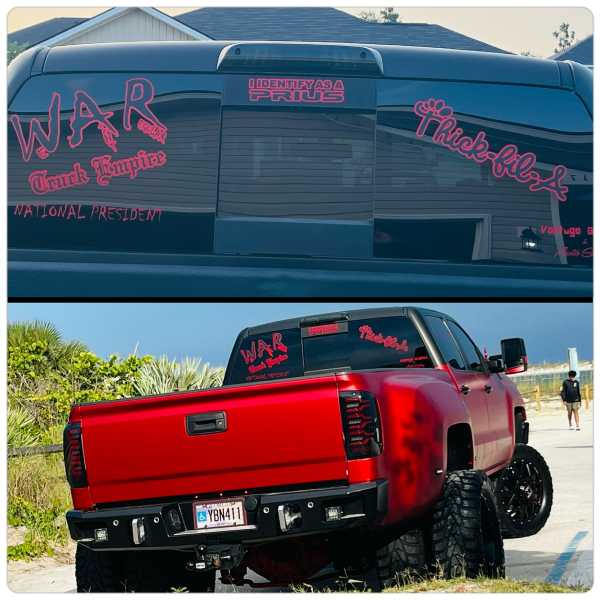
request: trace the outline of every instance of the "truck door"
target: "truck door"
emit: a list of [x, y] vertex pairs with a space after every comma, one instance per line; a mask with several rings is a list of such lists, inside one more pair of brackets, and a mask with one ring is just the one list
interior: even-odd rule
[[[373, 254], [373, 214], [375, 134], [375, 80], [361, 77], [380, 67], [370, 59], [373, 52], [367, 49], [344, 47], [317, 48], [303, 45], [246, 43], [229, 46], [218, 68], [224, 77], [218, 205], [215, 226], [215, 249], [216, 253], [359, 258], [370, 258]], [[347, 76], [349, 64], [354, 64], [351, 77]], [[307, 60], [306, 52], [314, 54]]]
[[465, 365], [464, 370], [454, 369], [455, 375], [460, 389], [464, 396], [470, 412], [474, 433], [476, 447], [480, 446], [481, 450], [476, 455], [476, 461], [475, 468], [486, 469], [493, 465], [496, 448], [495, 434], [490, 424], [491, 420], [489, 412], [489, 395], [493, 392], [493, 388], [490, 384], [490, 377], [483, 358], [478, 349], [465, 332], [453, 321], [447, 319], [446, 323], [463, 356]]
[[487, 394], [487, 401], [489, 420], [489, 427], [495, 439], [494, 459], [492, 462], [492, 466], [508, 461], [512, 456], [513, 431], [512, 427], [513, 413], [512, 400], [505, 390], [501, 377], [497, 374], [488, 374], [489, 383], [488, 384], [491, 389]]
[[487, 405], [485, 395], [485, 386], [483, 373], [474, 369], [469, 362], [457, 340], [449, 328], [450, 322], [445, 322], [442, 318], [431, 315], [425, 315], [424, 320], [440, 352], [445, 363], [451, 368], [463, 400], [466, 404], [471, 421], [474, 443], [474, 468], [484, 468], [488, 464], [487, 459], [490, 441], [488, 433], [489, 429]]

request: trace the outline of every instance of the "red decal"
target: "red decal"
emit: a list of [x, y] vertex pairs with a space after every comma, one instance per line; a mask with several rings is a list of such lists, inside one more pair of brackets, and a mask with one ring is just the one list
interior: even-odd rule
[[343, 80], [294, 78], [250, 78], [248, 82], [248, 99], [253, 102], [259, 102], [264, 100], [274, 102], [320, 104], [341, 103], [345, 102], [345, 89]]
[[404, 358], [399, 359], [400, 364], [401, 363], [411, 363], [414, 361], [425, 361], [429, 360], [429, 357], [425, 355], [426, 356], [419, 356]]
[[71, 134], [67, 139], [69, 146], [73, 149], [79, 146], [83, 141], [83, 131], [92, 124], [96, 124], [102, 135], [104, 143], [115, 152], [117, 150], [115, 138], [119, 137], [119, 133], [109, 120], [114, 113], [110, 111], [103, 112], [94, 99], [84, 91], [78, 89], [74, 95], [74, 105], [73, 114], [70, 120]]
[[37, 170], [30, 173], [28, 179], [31, 190], [36, 194], [41, 195], [87, 184], [90, 180], [88, 175], [84, 168], [78, 163], [74, 163], [72, 171], [55, 175], [48, 175], [48, 170]]
[[[572, 238], [579, 237], [582, 233], [582, 228], [573, 226], [569, 227], [557, 226], [551, 226], [542, 224], [539, 229], [541, 234], [554, 235], [558, 234], [562, 234], [563, 236]], [[592, 235], [592, 234], [588, 227], [587, 235]]]
[[114, 161], [110, 155], [105, 155], [93, 157], [90, 162], [96, 174], [96, 180], [98, 184], [104, 186], [108, 185], [113, 177], [126, 176], [133, 180], [142, 171], [160, 167], [165, 165], [167, 161], [167, 157], [164, 151], [152, 152], [147, 152], [140, 150], [134, 156]]
[[556, 251], [554, 256], [574, 257], [591, 258], [593, 257], [593, 246], [585, 246], [580, 249], [575, 248], [571, 248], [564, 246]]
[[406, 339], [400, 341], [394, 336], [385, 336], [380, 333], [375, 333], [371, 327], [367, 325], [361, 325], [359, 328], [360, 338], [368, 341], [382, 345], [385, 347], [404, 353], [408, 352], [408, 343]]
[[51, 218], [69, 220], [112, 221], [129, 222], [160, 222], [163, 208], [117, 207], [100, 204], [85, 205], [64, 203], [66, 204], [16, 204], [13, 210], [13, 217], [46, 219]]
[[493, 175], [498, 178], [508, 177], [527, 185], [531, 191], [548, 191], [553, 198], [563, 202], [567, 200], [568, 187], [562, 183], [567, 173], [567, 168], [562, 165], [555, 165], [550, 176], [545, 179], [535, 168], [537, 156], [531, 152], [520, 154], [517, 146], [513, 144], [506, 144], [497, 152], [492, 152], [484, 131], [479, 131], [474, 139], [465, 135], [463, 129], [458, 127], [452, 108], [446, 104], [444, 100], [431, 98], [427, 100], [418, 100], [412, 110], [421, 119], [416, 130], [417, 137], [424, 137], [431, 123], [437, 124], [432, 135], [433, 142], [480, 164], [489, 161]]
[[137, 128], [143, 133], [148, 136], [152, 139], [162, 144], [166, 143], [167, 132], [167, 128], [153, 125], [142, 119], [140, 119], [137, 124]]
[[60, 95], [55, 92], [52, 96], [48, 112], [48, 131], [45, 132], [38, 118], [32, 118], [29, 124], [28, 138], [26, 142], [23, 132], [19, 115], [11, 115], [10, 120], [15, 132], [21, 151], [24, 161], [29, 162], [37, 142], [36, 154], [41, 159], [46, 159], [49, 155], [57, 150], [60, 139], [60, 106], [61, 102]]
[[[240, 352], [249, 372], [253, 374], [278, 365], [289, 359], [287, 346], [283, 342], [281, 332], [273, 332], [267, 342], [264, 338], [258, 338], [258, 341], [253, 340], [248, 350], [240, 348]], [[255, 361], [259, 361], [257, 365]]]
[[150, 105], [155, 96], [154, 86], [150, 80], [141, 77], [127, 80], [125, 84], [125, 98], [123, 114], [123, 126], [126, 131], [131, 131], [132, 126], [131, 121], [131, 115], [132, 111], [136, 111], [147, 127], [154, 128], [164, 131], [165, 137], [167, 129], [156, 116], [151, 109]]
[[[40, 159], [45, 159], [57, 150], [60, 142], [61, 121], [60, 123], [61, 97], [59, 93], [53, 91], [48, 111], [48, 124], [46, 132], [38, 119], [32, 117], [26, 139], [20, 117], [15, 114], [10, 117], [25, 163], [30, 161], [34, 150]], [[71, 134], [67, 136], [67, 142], [72, 150], [83, 144], [84, 131], [92, 124], [96, 125], [106, 146], [116, 153], [119, 133], [110, 120], [115, 113], [111, 111], [103, 111], [92, 96], [82, 90], [77, 90], [74, 94], [72, 115], [69, 120]], [[149, 107], [155, 96], [154, 86], [150, 80], [143, 78], [134, 78], [126, 81], [123, 114], [123, 126], [126, 131], [131, 131], [132, 127], [131, 115], [134, 110], [138, 115], [137, 127], [139, 131], [161, 144], [165, 144], [168, 130]]]
[[315, 326], [308, 327], [307, 332], [308, 336], [314, 336], [339, 333], [340, 329], [339, 324], [335, 323], [330, 324]]

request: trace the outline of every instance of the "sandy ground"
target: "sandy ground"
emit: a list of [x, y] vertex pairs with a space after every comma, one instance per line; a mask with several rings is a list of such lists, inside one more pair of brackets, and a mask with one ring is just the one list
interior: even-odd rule
[[[550, 578], [555, 583], [592, 586], [593, 511], [593, 427], [591, 410], [583, 413], [582, 431], [568, 431], [565, 413], [553, 410], [550, 414], [538, 415], [530, 408], [529, 417], [531, 430], [530, 443], [542, 453], [549, 465], [554, 481], [554, 503], [552, 513], [544, 529], [532, 537], [505, 541], [507, 565], [507, 577], [528, 580], [543, 580]], [[29, 562], [10, 562], [8, 566], [8, 584], [11, 590], [17, 592], [75, 592], [74, 567], [68, 556], [59, 558], [45, 558]], [[217, 591], [234, 591], [232, 587], [219, 584]], [[236, 590], [246, 592], [255, 590], [245, 586]]]

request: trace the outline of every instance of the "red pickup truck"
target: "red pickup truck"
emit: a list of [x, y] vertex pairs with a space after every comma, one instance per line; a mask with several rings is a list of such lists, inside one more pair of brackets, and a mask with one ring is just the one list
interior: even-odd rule
[[191, 591], [214, 591], [216, 570], [224, 582], [244, 585], [248, 568], [275, 585], [310, 581], [331, 574], [362, 575], [370, 588], [377, 591], [409, 574], [424, 575], [436, 569], [448, 578], [457, 574], [504, 576], [503, 536], [531, 536], [546, 523], [552, 503], [552, 481], [546, 462], [528, 443], [528, 426], [523, 400], [507, 375], [528, 368], [523, 339], [502, 340], [502, 354], [486, 358], [454, 319], [436, 311], [409, 307], [362, 310], [292, 319], [245, 329], [237, 338], [221, 388], [73, 406], [64, 437], [64, 457], [75, 509], [66, 513], [71, 536], [77, 542], [76, 573], [79, 591], [163, 591], [184, 586]]

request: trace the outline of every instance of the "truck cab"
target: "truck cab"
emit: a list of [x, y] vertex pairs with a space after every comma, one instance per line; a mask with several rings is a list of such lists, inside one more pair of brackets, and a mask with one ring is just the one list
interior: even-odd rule
[[581, 65], [502, 54], [394, 46], [268, 42], [219, 42], [102, 44], [30, 49], [9, 66], [8, 181], [9, 296], [13, 297], [118, 296], [415, 296], [590, 297], [592, 288], [592, 74]]

